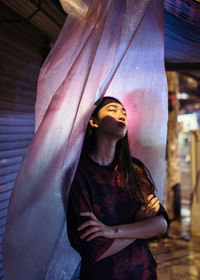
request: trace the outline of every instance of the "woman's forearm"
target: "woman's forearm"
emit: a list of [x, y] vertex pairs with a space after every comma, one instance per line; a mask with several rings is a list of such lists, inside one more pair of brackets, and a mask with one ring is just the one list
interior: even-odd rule
[[161, 215], [159, 216], [151, 217], [144, 220], [129, 224], [123, 224], [121, 225], [113, 226], [114, 232], [114, 238], [125, 239], [141, 239], [150, 238], [162, 233], [165, 233], [167, 229], [167, 223], [163, 216]]
[[80, 225], [77, 229], [79, 231], [85, 228], [89, 228], [79, 237], [82, 239], [86, 238], [87, 242], [97, 237], [102, 237], [112, 239], [143, 239], [150, 238], [159, 234], [166, 232], [168, 225], [166, 219], [161, 215], [147, 218], [140, 221], [129, 224], [124, 224], [113, 226], [108, 226], [104, 224], [97, 219], [92, 212], [84, 212], [80, 215], [90, 217], [91, 219], [87, 221]]
[[134, 241], [136, 239], [115, 239], [111, 246], [110, 247], [103, 255], [99, 257], [96, 261], [98, 261], [114, 254], [120, 251], [126, 247]]
[[115, 232], [114, 237], [116, 238], [113, 243], [107, 251], [99, 258], [96, 260], [98, 261], [104, 258], [112, 255], [120, 251], [130, 244], [136, 239], [143, 239], [150, 238], [159, 234], [164, 233], [166, 232], [167, 228], [167, 223], [163, 216], [161, 215], [162, 216], [157, 216], [149, 218], [146, 219], [141, 221], [130, 224], [126, 224], [115, 226], [113, 226], [114, 232]]
[[136, 239], [143, 239], [150, 238], [159, 234], [166, 232], [167, 228], [167, 223], [162, 215], [151, 217], [134, 223], [128, 224], [124, 224], [113, 226], [108, 226], [104, 224], [97, 219], [92, 212], [84, 212], [80, 215], [90, 217], [90, 219], [82, 224], [76, 229], [79, 231], [85, 228], [89, 228], [85, 232], [81, 234], [80, 238], [82, 239], [86, 238], [88, 242], [92, 240], [97, 237], [102, 237], [110, 239], [114, 239], [114, 241], [110, 247], [103, 255], [99, 257], [96, 261], [100, 260], [116, 253], [120, 251], [126, 247], [130, 244]]

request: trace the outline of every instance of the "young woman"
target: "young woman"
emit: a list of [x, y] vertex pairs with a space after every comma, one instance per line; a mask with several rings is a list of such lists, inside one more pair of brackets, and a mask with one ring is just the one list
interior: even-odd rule
[[117, 100], [111, 97], [104, 97], [97, 105], [90, 119], [78, 168], [69, 194], [67, 214], [68, 234], [71, 244], [80, 254], [82, 258], [80, 274], [80, 280], [156, 280], [156, 263], [149, 249], [145, 239], [166, 232], [168, 220], [166, 212], [154, 194], [155, 187], [152, 182], [151, 176], [143, 164], [135, 158], [131, 158], [128, 144], [127, 129], [127, 120], [126, 111], [122, 104]]

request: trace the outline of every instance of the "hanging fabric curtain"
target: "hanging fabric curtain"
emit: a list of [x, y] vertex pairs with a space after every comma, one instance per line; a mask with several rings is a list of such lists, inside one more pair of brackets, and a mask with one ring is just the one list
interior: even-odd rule
[[164, 160], [167, 125], [167, 90], [164, 66], [163, 31], [163, 1], [153, 0], [101, 0], [73, 1], [61, 0], [63, 7], [73, 14], [68, 16], [59, 37], [41, 69], [39, 78], [36, 105], [36, 131], [35, 136], [24, 157], [17, 176], [9, 207], [6, 232], [3, 245], [4, 274], [6, 280], [70, 279], [80, 260], [79, 255], [70, 247], [66, 232], [65, 211], [63, 204], [62, 190], [64, 185], [68, 193], [78, 162], [85, 131], [95, 100], [104, 95], [113, 96], [121, 100], [127, 110], [129, 125], [128, 131], [130, 146], [132, 154], [142, 160], [149, 168], [156, 183], [158, 194], [161, 200], [165, 169]]

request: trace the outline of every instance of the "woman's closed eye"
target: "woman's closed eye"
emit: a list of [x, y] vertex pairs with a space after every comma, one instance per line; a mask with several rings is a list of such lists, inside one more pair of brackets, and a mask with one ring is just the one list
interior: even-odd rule
[[[112, 112], [117, 112], [117, 110], [115, 109], [110, 109], [107, 111]], [[125, 113], [123, 110], [122, 115], [127, 116], [126, 111]]]

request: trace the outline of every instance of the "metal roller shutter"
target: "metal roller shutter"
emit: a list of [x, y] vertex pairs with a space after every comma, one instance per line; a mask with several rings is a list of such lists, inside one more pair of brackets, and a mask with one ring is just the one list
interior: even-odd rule
[[[0, 48], [0, 280], [3, 276], [3, 270], [1, 249], [2, 241], [5, 229], [8, 203], [14, 183], [19, 165], [26, 150], [34, 134], [34, 109], [37, 81], [41, 65], [44, 59], [44, 51], [46, 47], [47, 37], [28, 22], [18, 23], [1, 21]], [[0, 13], [2, 19], [21, 18], [5, 5], [0, 4]]]

